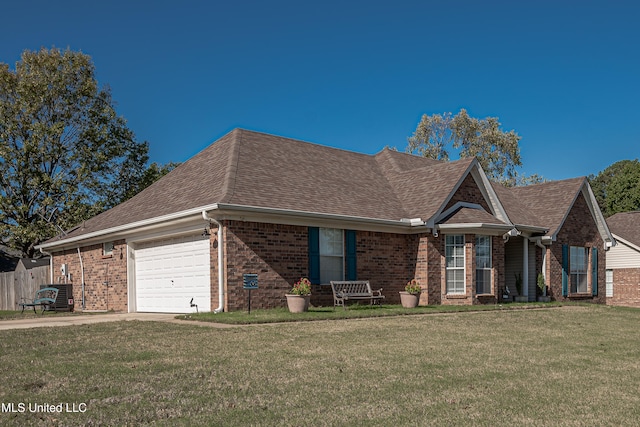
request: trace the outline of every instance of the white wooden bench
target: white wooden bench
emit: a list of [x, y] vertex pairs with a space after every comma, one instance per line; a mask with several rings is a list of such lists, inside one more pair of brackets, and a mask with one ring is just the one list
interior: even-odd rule
[[385, 298], [381, 293], [383, 289], [372, 291], [369, 281], [330, 281], [334, 299], [334, 308], [337, 306], [341, 306], [346, 309], [346, 302], [350, 301], [369, 300], [371, 305], [375, 304], [379, 304], [381, 300]]

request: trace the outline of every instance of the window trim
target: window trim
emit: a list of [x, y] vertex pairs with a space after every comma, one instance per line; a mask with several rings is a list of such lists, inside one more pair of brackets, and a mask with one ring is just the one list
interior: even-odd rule
[[[493, 295], [493, 265], [492, 254], [493, 256], [492, 247], [493, 245], [492, 240], [492, 236], [486, 235], [476, 235], [475, 238], [474, 254], [475, 256], [475, 285], [476, 295]], [[479, 246], [478, 241], [480, 239], [486, 239], [488, 243], [488, 266], [482, 267], [478, 266], [478, 255], [477, 250]], [[483, 292], [478, 292], [478, 272], [480, 271], [484, 272], [489, 271], [489, 279], [488, 283], [483, 283]]]
[[[345, 230], [336, 228], [324, 227], [319, 227], [319, 248], [318, 252], [319, 260], [319, 278], [320, 284], [329, 284], [329, 281], [324, 282], [322, 281], [323, 271], [323, 258], [331, 258], [340, 260], [341, 268], [341, 276], [338, 280], [345, 280], [345, 258], [346, 260], [345, 252], [346, 248], [345, 241]], [[341, 239], [340, 237], [341, 247], [341, 251], [340, 255], [329, 254], [323, 253], [322, 248], [323, 230], [335, 230], [340, 231]]]
[[605, 272], [605, 295], [608, 299], [614, 296], [614, 279], [613, 281], [614, 274], [614, 270], [612, 269], [606, 269]]
[[[450, 235], [445, 235], [445, 290], [447, 295], [466, 295], [466, 249], [465, 234], [452, 234]], [[462, 267], [449, 267], [449, 260], [447, 248], [450, 247], [462, 247]], [[463, 271], [462, 290], [452, 289], [450, 287], [450, 272], [459, 271]], [[456, 238], [462, 238], [462, 244], [460, 245], [455, 242]], [[453, 239], [453, 244], [448, 243], [450, 239]], [[457, 258], [454, 253], [453, 259]], [[454, 285], [458, 282], [453, 281]]]
[[[590, 254], [591, 252], [588, 247], [576, 246], [571, 245], [569, 248], [569, 255], [568, 253], [569, 261], [568, 271], [569, 287], [569, 294], [576, 295], [584, 295], [589, 294], [590, 284], [590, 267], [591, 263]], [[584, 253], [584, 264], [576, 266], [578, 257], [578, 250]], [[581, 277], [584, 277], [585, 283], [585, 290], [579, 290], [578, 287]], [[584, 269], [577, 270], [577, 267], [584, 267]]]

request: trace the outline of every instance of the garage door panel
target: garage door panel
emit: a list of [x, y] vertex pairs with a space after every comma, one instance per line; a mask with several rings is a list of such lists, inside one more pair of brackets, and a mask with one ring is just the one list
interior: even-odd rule
[[198, 235], [184, 237], [147, 242], [138, 245], [135, 252], [136, 268], [136, 297], [137, 311], [184, 313], [195, 311], [195, 307], [190, 307], [191, 298], [201, 311], [210, 311], [210, 264], [209, 241]]

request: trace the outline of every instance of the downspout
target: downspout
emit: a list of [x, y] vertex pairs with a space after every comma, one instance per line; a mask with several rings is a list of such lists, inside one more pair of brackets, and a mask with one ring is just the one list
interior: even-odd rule
[[202, 216], [205, 221], [216, 224], [217, 228], [218, 250], [218, 307], [214, 311], [215, 314], [220, 313], [224, 311], [224, 254], [223, 227], [218, 221], [213, 218], [209, 217], [209, 216], [206, 210], [202, 210]]
[[84, 271], [83, 262], [81, 254], [80, 247], [77, 247], [77, 251], [79, 259], [80, 264], [81, 276], [81, 300], [82, 310], [86, 309], [85, 308], [85, 288]]
[[49, 266], [50, 270], [50, 283], [52, 284], [54, 283], [53, 266], [53, 255], [50, 253], [40, 248], [40, 252], [45, 255], [50, 257], [50, 264]]

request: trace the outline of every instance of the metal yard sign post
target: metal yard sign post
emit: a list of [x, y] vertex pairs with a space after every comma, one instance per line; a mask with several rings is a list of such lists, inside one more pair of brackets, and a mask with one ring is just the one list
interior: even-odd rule
[[251, 309], [251, 291], [257, 289], [258, 289], [258, 274], [243, 274], [243, 289], [248, 290], [248, 311], [250, 315]]

